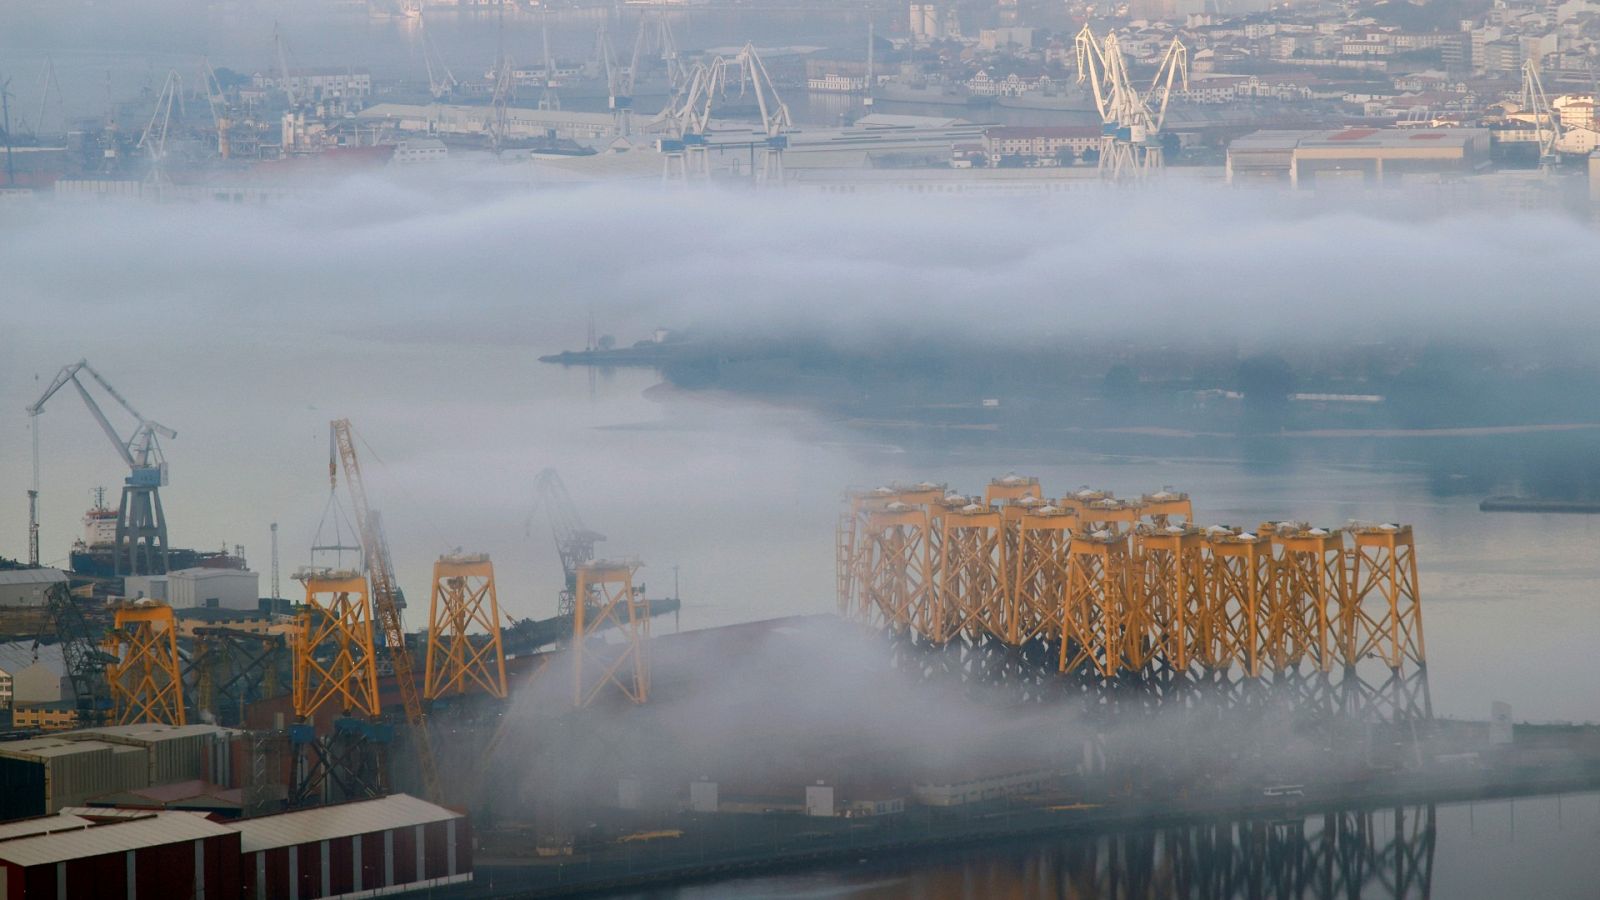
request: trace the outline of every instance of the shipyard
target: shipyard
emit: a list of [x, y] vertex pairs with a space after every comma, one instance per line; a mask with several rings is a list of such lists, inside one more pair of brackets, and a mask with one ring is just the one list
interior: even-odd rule
[[137, 0], [126, 6], [8, 0], [0, 15], [0, 898], [719, 897], [1203, 898], [1588, 896], [1600, 879], [1600, 692], [1595, 691], [1600, 490], [1600, 308], [1590, 302], [1600, 178], [1593, 71], [1600, 7], [1569, 2], [1035, 3], [1010, 0], [898, 3]]

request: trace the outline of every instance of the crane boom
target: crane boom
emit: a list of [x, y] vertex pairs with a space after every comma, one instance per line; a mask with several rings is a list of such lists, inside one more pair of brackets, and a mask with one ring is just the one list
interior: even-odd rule
[[[400, 615], [397, 589], [391, 563], [384, 550], [375, 513], [369, 507], [349, 420], [339, 419], [330, 423], [333, 448], [342, 467], [352, 502], [352, 509], [362, 534], [375, 617], [382, 631], [404, 706], [407, 723], [412, 733], [425, 793], [430, 801], [439, 802], [442, 792], [419, 690], [417, 685]], [[334, 455], [330, 454], [330, 482], [336, 481], [338, 469]]]

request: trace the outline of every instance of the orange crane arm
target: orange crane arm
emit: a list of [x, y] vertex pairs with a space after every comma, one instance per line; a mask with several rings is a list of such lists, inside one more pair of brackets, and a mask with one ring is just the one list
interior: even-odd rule
[[[396, 599], [397, 591], [391, 563], [376, 532], [375, 521], [369, 508], [348, 419], [331, 421], [332, 438], [346, 478], [367, 561], [374, 611], [388, 648], [398, 688], [402, 697], [408, 726], [412, 733], [427, 800], [440, 803], [442, 794], [439, 776], [428, 732], [419, 689], [417, 685]], [[335, 476], [334, 463], [330, 456], [330, 478]]]

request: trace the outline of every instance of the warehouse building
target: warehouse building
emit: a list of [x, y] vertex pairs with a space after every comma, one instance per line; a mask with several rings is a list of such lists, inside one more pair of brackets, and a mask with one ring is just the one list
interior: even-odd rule
[[240, 832], [242, 900], [308, 900], [421, 889], [472, 880], [471, 837], [466, 816], [408, 795], [396, 794], [385, 797], [243, 820], [232, 825]]
[[1392, 128], [1346, 128], [1322, 131], [1262, 131], [1243, 136], [1229, 145], [1226, 170], [1229, 183], [1287, 183], [1296, 189], [1346, 185], [1361, 187], [1399, 185], [1411, 176], [1470, 175], [1485, 170], [1489, 164], [1489, 130], [1476, 128], [1404, 129]]
[[211, 900], [311, 900], [366, 897], [435, 888], [472, 881], [471, 835], [466, 816], [402, 793], [376, 799], [221, 823], [195, 812], [152, 809], [127, 810], [70, 806], [59, 814], [0, 824], [0, 900], [201, 897]]
[[149, 786], [147, 753], [139, 748], [89, 740], [72, 740], [56, 735], [34, 739], [0, 743], [0, 820], [52, 814], [67, 806], [80, 805], [97, 795]]
[[0, 884], [0, 896], [8, 900], [62, 900], [146, 897], [224, 898], [237, 895], [240, 834], [233, 829], [191, 812], [162, 812], [98, 821], [75, 815], [56, 816], [0, 826]]
[[173, 571], [164, 575], [130, 576], [124, 579], [124, 592], [128, 597], [161, 600], [176, 609], [210, 608], [242, 610], [257, 610], [259, 605], [259, 573], [246, 570], [204, 567], [193, 567]]
[[46, 592], [53, 585], [66, 585], [68, 581], [66, 574], [58, 569], [46, 568], [0, 571], [0, 608], [13, 607], [23, 607], [38, 608], [46, 605]]

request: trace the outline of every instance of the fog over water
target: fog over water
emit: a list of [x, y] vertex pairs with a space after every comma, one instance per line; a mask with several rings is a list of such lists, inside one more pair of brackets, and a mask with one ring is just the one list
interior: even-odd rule
[[[640, 555], [652, 594], [669, 594], [673, 565], [680, 566], [686, 627], [832, 609], [832, 521], [844, 487], [929, 477], [970, 492], [1008, 469], [1038, 474], [1051, 494], [1092, 483], [1128, 495], [1170, 484], [1192, 492], [1202, 522], [1400, 520], [1418, 525], [1435, 705], [1443, 714], [1482, 717], [1492, 697], [1512, 700], [1519, 718], [1600, 720], [1594, 691], [1548, 689], [1590, 677], [1583, 658], [1600, 633], [1593, 579], [1600, 570], [1600, 530], [1591, 516], [1482, 516], [1475, 494], [1439, 494], [1434, 473], [1383, 455], [1300, 452], [1266, 468], [1240, 456], [1211, 461], [1095, 456], [1062, 450], [897, 448], [816, 416], [716, 394], [647, 391], [659, 379], [642, 369], [590, 374], [537, 363], [536, 355], [582, 345], [591, 306], [600, 329], [630, 342], [654, 327], [710, 323], [768, 333], [825, 328], [871, 340], [952, 340], [973, 352], [1001, 354], [1016, 336], [1234, 335], [1243, 346], [1340, 345], [1388, 331], [1493, 343], [1512, 355], [1549, 351], [1590, 362], [1597, 315], [1585, 292], [1596, 235], [1582, 224], [1554, 218], [1416, 220], [1274, 212], [1250, 197], [1134, 195], [1113, 207], [1080, 197], [1052, 200], [860, 199], [594, 189], [486, 196], [367, 178], [274, 208], [18, 205], [0, 212], [0, 409], [13, 411], [0, 437], [0, 553], [24, 555], [29, 445], [24, 410], [60, 365], [86, 356], [146, 414], [179, 430], [167, 447], [173, 483], [163, 494], [176, 547], [244, 543], [255, 569], [267, 569], [269, 522], [280, 522], [285, 575], [304, 562], [326, 500], [327, 419], [348, 415], [364, 438], [373, 504], [383, 509], [402, 581], [420, 601], [434, 556], [459, 546], [493, 553], [507, 612], [528, 617], [552, 613], [559, 568], [539, 521], [527, 537], [534, 472], [561, 469], [589, 525], [610, 536], [602, 552]], [[75, 397], [59, 395], [42, 418], [44, 558], [63, 562], [94, 485], [117, 487], [121, 465]], [[1543, 290], [1524, 291], [1532, 258]]]

